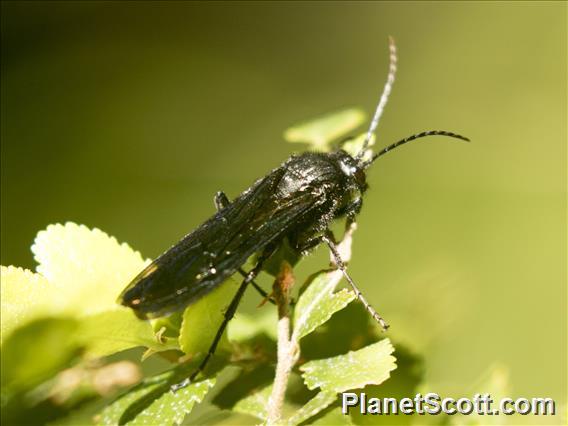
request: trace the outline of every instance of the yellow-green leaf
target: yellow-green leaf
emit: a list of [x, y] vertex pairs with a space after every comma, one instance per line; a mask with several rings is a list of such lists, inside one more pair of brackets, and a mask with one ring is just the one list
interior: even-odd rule
[[243, 342], [260, 334], [264, 334], [274, 340], [277, 340], [277, 323], [278, 319], [276, 309], [274, 306], [267, 304], [257, 311], [254, 315], [250, 315], [243, 313], [238, 314], [228, 325], [228, 336], [230, 341]]
[[367, 385], [378, 385], [390, 377], [390, 372], [396, 368], [395, 359], [392, 355], [394, 349], [389, 339], [385, 339], [357, 351], [351, 351], [346, 354], [330, 358], [312, 361], [305, 364], [300, 368], [303, 373], [304, 380], [309, 389], [319, 388], [323, 391], [340, 393], [352, 389], [362, 388]]
[[83, 315], [96, 313], [115, 307], [117, 297], [121, 291], [146, 264], [139, 252], [134, 251], [125, 243], [119, 244], [116, 239], [97, 229], [92, 229], [69, 222], [64, 225], [58, 224], [48, 226], [46, 230], [39, 232], [32, 247], [35, 259], [39, 264], [36, 270], [43, 276], [65, 296], [67, 310]]
[[362, 124], [365, 119], [365, 113], [361, 110], [357, 108], [351, 108], [331, 113], [289, 128], [285, 131], [284, 135], [285, 141], [296, 143], [298, 142], [311, 144], [314, 149], [322, 151], [328, 151], [330, 143], [336, 139], [347, 134]]
[[65, 302], [62, 295], [42, 276], [31, 271], [11, 266], [7, 267], [1, 266], [0, 270], [1, 312], [1, 343], [17, 327], [40, 317], [57, 313]]
[[[236, 292], [239, 284], [236, 280], [230, 278], [209, 294], [195, 302], [185, 309], [179, 336], [179, 346], [183, 352], [189, 355], [203, 354], [207, 351], [217, 332], [224, 318], [224, 314]], [[219, 350], [228, 346], [227, 333], [224, 334], [219, 346]]]
[[233, 407], [233, 411], [254, 416], [262, 420], [266, 420], [267, 416], [267, 411], [268, 401], [272, 391], [272, 385], [269, 385], [241, 400]]
[[[318, 273], [312, 280], [298, 301], [294, 314], [294, 329], [292, 335], [293, 340], [298, 341], [324, 323], [336, 312], [342, 309], [355, 298], [354, 294], [350, 291], [344, 290], [334, 293], [335, 288], [342, 278], [342, 274], [340, 270], [337, 269]], [[345, 234], [337, 248], [344, 262], [349, 262], [351, 255], [351, 246], [353, 234], [356, 228], [355, 224], [352, 224]]]
[[97, 423], [107, 425], [127, 424], [132, 425], [162, 425], [181, 424], [185, 416], [190, 413], [196, 403], [200, 403], [215, 383], [215, 379], [208, 379], [190, 384], [174, 393], [170, 389], [172, 375], [171, 371], [147, 380], [114, 402], [103, 410]]
[[80, 325], [79, 339], [85, 346], [87, 355], [95, 357], [106, 356], [132, 347], [143, 346], [149, 348], [154, 352], [158, 352], [173, 349], [179, 349], [177, 339], [165, 338], [158, 340], [149, 322], [138, 319], [131, 309], [118, 306], [116, 308], [81, 318]]
[[334, 392], [325, 392], [320, 392], [292, 415], [286, 422], [289, 426], [297, 425], [304, 422], [319, 413], [333, 403], [337, 398], [337, 394]]
[[116, 300], [121, 291], [146, 263], [138, 252], [133, 251], [128, 245], [119, 243], [112, 237], [97, 229], [91, 230], [82, 225], [68, 223], [64, 225], [51, 225], [45, 230], [38, 233], [32, 249], [38, 262], [37, 273], [13, 267], [1, 267], [2, 305], [2, 341], [11, 333], [36, 318], [48, 316], [63, 318], [75, 318], [79, 327], [74, 340], [84, 344], [86, 353], [92, 356], [102, 356], [134, 346], [146, 346], [156, 351], [177, 347], [176, 342], [158, 342], [149, 323], [137, 319], [130, 310], [117, 305]]
[[337, 426], [346, 425], [352, 425], [353, 423], [350, 416], [342, 413], [341, 407], [338, 407], [327, 412], [310, 423], [312, 425], [317, 425], [326, 426], [333, 425]]
[[327, 321], [336, 312], [342, 309], [356, 297], [353, 292], [343, 289], [334, 294], [334, 290], [342, 276], [340, 271], [326, 271], [318, 274], [309, 285], [298, 301], [294, 315], [294, 326], [293, 339], [298, 341], [303, 337], [314, 331], [319, 326]]
[[75, 338], [78, 328], [78, 324], [76, 320], [69, 318], [39, 318], [17, 329], [7, 337], [2, 348], [0, 360], [1, 360], [2, 374], [1, 379], [3, 396], [28, 390], [56, 374], [59, 370], [68, 366], [72, 359], [78, 355], [80, 348]]

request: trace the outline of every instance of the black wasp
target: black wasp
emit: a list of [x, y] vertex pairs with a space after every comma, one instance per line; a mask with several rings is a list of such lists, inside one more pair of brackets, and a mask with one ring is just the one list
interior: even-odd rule
[[[213, 353], [229, 321], [233, 316], [248, 285], [252, 284], [266, 298], [266, 293], [253, 281], [272, 254], [285, 243], [300, 255], [322, 243], [327, 244], [336, 263], [360, 300], [384, 330], [389, 326], [368, 303], [346, 271], [329, 228], [331, 221], [345, 217], [352, 222], [361, 209], [363, 195], [367, 189], [366, 170], [378, 157], [403, 144], [429, 135], [441, 135], [468, 141], [465, 137], [450, 132], [433, 130], [416, 134], [401, 140], [369, 156], [368, 148], [393, 85], [397, 62], [395, 43], [390, 39], [390, 61], [388, 78], [362, 147], [354, 157], [341, 149], [328, 153], [308, 152], [293, 156], [256, 182], [231, 202], [221, 191], [215, 195], [216, 213], [150, 264], [122, 292], [119, 302], [131, 308], [142, 319], [159, 317], [182, 309], [206, 295], [235, 273], [239, 273], [245, 277], [225, 313], [225, 318], [206, 356], [196, 371], [176, 388], [187, 385], [203, 370]], [[249, 257], [257, 254], [256, 265], [247, 272], [241, 269]]]

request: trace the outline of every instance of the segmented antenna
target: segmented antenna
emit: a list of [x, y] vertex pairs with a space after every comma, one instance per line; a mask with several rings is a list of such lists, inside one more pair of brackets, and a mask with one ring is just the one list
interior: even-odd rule
[[370, 160], [363, 163], [361, 167], [366, 168], [379, 157], [394, 149], [398, 147], [414, 140], [422, 138], [428, 136], [433, 136], [437, 135], [450, 137], [462, 140], [467, 142], [471, 141], [469, 139], [461, 135], [452, 132], [440, 130], [429, 130], [431, 131], [426, 131], [407, 137], [396, 142], [384, 148], [378, 152], [374, 154]]
[[393, 37], [389, 35], [389, 50], [390, 54], [389, 59], [389, 71], [385, 85], [378, 104], [374, 115], [366, 135], [362, 148], [356, 156], [356, 160], [360, 161], [363, 156], [378, 125], [392, 89], [395, 79], [397, 67], [397, 55], [396, 46]]

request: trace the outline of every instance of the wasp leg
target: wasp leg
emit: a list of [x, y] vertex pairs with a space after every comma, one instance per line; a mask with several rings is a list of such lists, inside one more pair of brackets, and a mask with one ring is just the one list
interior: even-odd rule
[[359, 197], [353, 201], [353, 202], [337, 212], [337, 216], [347, 216], [348, 224], [355, 222], [355, 218], [360, 212], [362, 207], [363, 201], [361, 197]]
[[[259, 285], [253, 280], [251, 284], [256, 291], [262, 296], [264, 300], [261, 303], [263, 304], [265, 300], [274, 305], [276, 304], [273, 298]], [[248, 276], [247, 275], [246, 271], [239, 267], [238, 272], [244, 277]]]
[[346, 214], [349, 222], [355, 222], [355, 217], [360, 213], [363, 203], [363, 199], [360, 197], [356, 199], [349, 205], [348, 206], [346, 210]]
[[230, 202], [228, 198], [224, 192], [220, 191], [219, 191], [215, 194], [214, 199], [214, 203], [217, 211], [219, 211], [226, 207], [230, 204]]
[[385, 332], [389, 326], [386, 322], [366, 300], [350, 276], [347, 272], [346, 267], [341, 257], [334, 240], [332, 233], [329, 231], [321, 238], [328, 246], [335, 260], [336, 265], [351, 286], [357, 297], [363, 304], [371, 316], [377, 321]]
[[[230, 201], [226, 195], [223, 191], [218, 191], [214, 197], [214, 203], [217, 211], [219, 211], [226, 207], [230, 204]], [[262, 297], [270, 302], [270, 303], [275, 304], [274, 300], [269, 297], [268, 293], [259, 286], [255, 281], [251, 281], [252, 285], [255, 289]], [[241, 268], [239, 268], [238, 271], [243, 277], [247, 277], [247, 273]]]
[[299, 241], [296, 246], [295, 249], [302, 253], [305, 253], [313, 249], [323, 242], [323, 237], [321, 236], [316, 236], [318, 237], [313, 237], [303, 241]]
[[190, 377], [177, 384], [173, 385], [170, 389], [174, 392], [185, 387], [194, 381], [195, 377], [203, 371], [214, 353], [221, 338], [226, 328], [228, 323], [233, 317], [248, 285], [251, 283], [261, 270], [264, 262], [271, 255], [274, 250], [273, 248], [266, 248], [260, 257], [256, 265], [245, 277], [227, 309], [224, 314], [224, 318], [209, 349], [207, 354], [197, 369], [192, 373]]

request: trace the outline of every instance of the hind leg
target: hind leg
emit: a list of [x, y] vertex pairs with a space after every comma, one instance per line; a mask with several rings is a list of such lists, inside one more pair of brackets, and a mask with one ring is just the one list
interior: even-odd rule
[[210, 346], [207, 354], [197, 369], [192, 373], [190, 377], [171, 387], [172, 391], [174, 392], [185, 387], [194, 381], [197, 376], [202, 372], [203, 372], [209, 361], [215, 352], [218, 344], [229, 322], [233, 317], [242, 298], [247, 287], [259, 273], [265, 260], [273, 253], [273, 249], [270, 247], [265, 249], [254, 268], [247, 273], [245, 277], [227, 309], [224, 315], [224, 318]]

